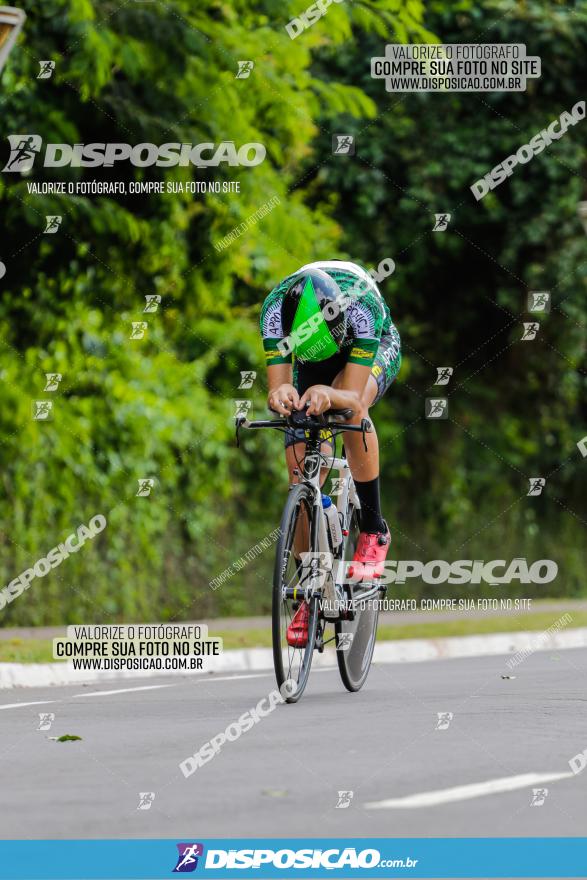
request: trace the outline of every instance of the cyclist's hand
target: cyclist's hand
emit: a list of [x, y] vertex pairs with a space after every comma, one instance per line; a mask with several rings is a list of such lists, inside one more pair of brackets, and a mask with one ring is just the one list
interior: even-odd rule
[[299, 401], [299, 395], [295, 387], [292, 384], [284, 383], [269, 393], [268, 402], [270, 408], [276, 412], [285, 415], [290, 415], [293, 409], [298, 407]]
[[307, 411], [307, 415], [319, 415], [331, 408], [331, 404], [330, 393], [331, 389], [325, 385], [314, 385], [307, 389], [300, 400], [298, 406], [301, 410], [307, 402], [309, 405]]

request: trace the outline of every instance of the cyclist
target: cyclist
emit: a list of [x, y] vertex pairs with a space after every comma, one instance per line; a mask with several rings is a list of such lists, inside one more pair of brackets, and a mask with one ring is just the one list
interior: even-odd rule
[[[365, 269], [355, 263], [332, 260], [307, 264], [286, 278], [269, 293], [262, 306], [260, 324], [267, 364], [270, 408], [284, 416], [307, 406], [307, 414], [319, 415], [331, 408], [353, 410], [349, 424], [358, 424], [369, 415], [369, 409], [380, 400], [398, 373], [401, 361], [400, 338], [376, 283]], [[389, 529], [380, 512], [379, 455], [377, 434], [369, 434], [366, 451], [360, 434], [350, 432], [344, 436], [345, 449], [361, 505], [360, 534], [349, 576], [370, 578], [382, 575], [390, 541]], [[286, 459], [291, 483], [297, 480], [295, 472], [304, 454], [304, 429], [289, 428], [286, 434]], [[288, 643], [294, 647], [304, 647], [307, 641], [308, 605], [302, 602], [287, 630]], [[322, 449], [330, 451], [332, 442]]]

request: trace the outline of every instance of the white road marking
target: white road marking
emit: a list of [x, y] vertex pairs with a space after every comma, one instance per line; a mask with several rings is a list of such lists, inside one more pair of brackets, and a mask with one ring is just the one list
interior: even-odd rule
[[[172, 687], [176, 687], [185, 682], [172, 682], [174, 683], [146, 686], [140, 686], [129, 688], [89, 692], [75, 694], [70, 698], [78, 698], [110, 695]], [[274, 673], [268, 672], [267, 673], [241, 674], [237, 674], [225, 676], [212, 676], [200, 679], [194, 681], [205, 681], [209, 683], [219, 681], [226, 681], [242, 679], [248, 679], [268, 677]], [[63, 702], [70, 697], [53, 700], [48, 700], [28, 702], [22, 702], [0, 705], [0, 710], [17, 708]], [[190, 684], [196, 683], [191, 680]], [[63, 687], [70, 687], [69, 684]]]
[[500, 778], [488, 781], [421, 793], [398, 798], [372, 802], [365, 804], [366, 809], [410, 809], [427, 807], [510, 791], [552, 781], [574, 777], [572, 771], [563, 773], [530, 773], [509, 777]]
[[74, 698], [101, 696], [140, 691], [150, 690], [177, 686], [174, 684], [159, 684], [161, 685], [141, 686], [131, 688], [127, 688], [90, 692], [86, 692], [72, 695], [72, 698]]
[[244, 674], [237, 673], [237, 674], [222, 676], [217, 676], [213, 674], [205, 678], [195, 678], [194, 682], [203, 680], [208, 682], [219, 681], [225, 681], [256, 678], [265, 677], [269, 677], [273, 675], [273, 671], [267, 671], [267, 672]]
[[60, 700], [43, 700], [45, 701], [23, 702], [8, 704], [0, 705], [0, 710], [7, 709], [24, 707], [38, 705], [60, 702]]

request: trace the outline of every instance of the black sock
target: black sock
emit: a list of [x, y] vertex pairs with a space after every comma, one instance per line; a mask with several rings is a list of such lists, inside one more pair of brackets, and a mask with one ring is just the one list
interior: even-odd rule
[[381, 514], [380, 501], [379, 476], [372, 480], [365, 482], [360, 482], [355, 480], [355, 484], [358, 496], [361, 503], [361, 530], [370, 533], [382, 533], [386, 532], [386, 526]]

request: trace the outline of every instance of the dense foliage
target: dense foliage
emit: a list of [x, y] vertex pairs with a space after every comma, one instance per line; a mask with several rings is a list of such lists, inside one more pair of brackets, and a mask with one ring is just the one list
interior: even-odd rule
[[[398, 267], [382, 288], [404, 341], [404, 366], [397, 383], [375, 414], [384, 457], [384, 503], [399, 559], [553, 557], [562, 571], [550, 594], [582, 593], [585, 469], [575, 444], [587, 431], [585, 407], [585, 240], [576, 205], [586, 194], [582, 123], [478, 203], [468, 187], [581, 97], [587, 42], [585, 4], [486, 1], [482, 3], [379, 0], [332, 4], [323, 18], [292, 41], [283, 26], [308, 4], [291, 0], [176, 0], [166, 3], [71, 0], [22, 1], [29, 19], [2, 77], [0, 98], [2, 162], [9, 133], [36, 132], [48, 143], [262, 142], [268, 158], [256, 168], [179, 169], [42, 169], [0, 177], [2, 289], [0, 320], [2, 516], [5, 526], [0, 552], [3, 585], [98, 512], [109, 519], [106, 530], [2, 611], [2, 624], [201, 616], [261, 611], [268, 608], [271, 550], [243, 565], [214, 592], [207, 584], [276, 527], [287, 484], [278, 437], [248, 436], [240, 451], [233, 444], [234, 400], [248, 397], [256, 414], [264, 412], [265, 384], [257, 325], [260, 303], [271, 285], [305, 261], [327, 257], [351, 258], [373, 267], [390, 255]], [[369, 75], [371, 55], [382, 55], [385, 42], [436, 41], [451, 42], [522, 42], [543, 61], [543, 75], [523, 93], [393, 95]], [[31, 180], [238, 180], [241, 193], [90, 197], [28, 194]], [[554, 304], [535, 342], [520, 342], [528, 289], [553, 290]], [[424, 398], [435, 394], [436, 366], [454, 366], [448, 421], [424, 420]], [[217, 243], [275, 196], [280, 203], [225, 249]], [[356, 133], [357, 156], [333, 156], [332, 133]], [[54, 398], [53, 421], [32, 420], [33, 400]], [[548, 477], [542, 497], [526, 498], [530, 476]], [[448, 232], [431, 233], [436, 211], [453, 214]], [[58, 234], [43, 234], [47, 214], [64, 216]], [[48, 371], [64, 375], [56, 393], [43, 392]], [[36, 79], [41, 59], [57, 62], [51, 79]], [[241, 370], [258, 372], [252, 389], [240, 390]], [[132, 321], [147, 321], [145, 338], [130, 339]], [[236, 79], [239, 59], [255, 63], [249, 78]], [[157, 313], [142, 312], [149, 294], [162, 296]], [[155, 479], [150, 496], [135, 495], [141, 478]]]

